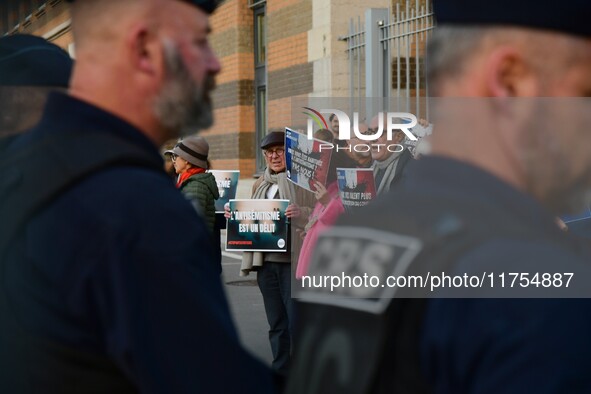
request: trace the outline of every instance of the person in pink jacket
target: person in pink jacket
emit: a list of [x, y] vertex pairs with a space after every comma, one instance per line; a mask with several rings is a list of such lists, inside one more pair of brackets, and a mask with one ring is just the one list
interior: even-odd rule
[[307, 274], [308, 269], [318, 237], [321, 233], [334, 224], [339, 216], [345, 211], [339, 194], [336, 168], [354, 168], [358, 166], [356, 162], [349, 157], [344, 151], [334, 151], [332, 157], [327, 178], [326, 186], [318, 182], [313, 182], [316, 189], [315, 194], [317, 202], [304, 229], [304, 241], [299, 256], [296, 271], [296, 278], [300, 279]]

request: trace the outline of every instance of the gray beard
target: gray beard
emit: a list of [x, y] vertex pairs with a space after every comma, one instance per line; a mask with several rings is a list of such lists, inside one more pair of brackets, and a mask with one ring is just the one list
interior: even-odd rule
[[591, 202], [591, 189], [589, 185], [589, 179], [591, 179], [591, 168], [576, 178], [570, 176], [573, 172], [571, 158], [568, 150], [557, 136], [556, 131], [562, 128], [585, 127], [576, 123], [563, 125], [559, 110], [549, 107], [553, 102], [546, 103], [542, 102], [535, 113], [527, 123], [527, 129], [522, 132], [521, 151], [521, 160], [524, 168], [526, 179], [526, 190], [539, 199], [544, 206], [552, 212], [558, 214], [576, 214], [588, 207]]
[[197, 133], [199, 130], [211, 127], [213, 123], [213, 110], [208, 91], [214, 86], [213, 77], [208, 75], [200, 87], [192, 78], [175, 47], [165, 46], [166, 53], [165, 60], [167, 79], [161, 92], [154, 102], [154, 113], [163, 126], [167, 129], [172, 131], [180, 136], [185, 136]]

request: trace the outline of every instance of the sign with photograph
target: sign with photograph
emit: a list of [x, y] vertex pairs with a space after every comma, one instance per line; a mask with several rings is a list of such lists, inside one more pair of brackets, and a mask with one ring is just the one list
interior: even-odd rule
[[273, 252], [283, 252], [287, 251], [288, 231], [289, 222], [285, 214], [290, 200], [267, 200], [263, 199], [249, 200], [229, 200], [230, 212], [231, 217], [227, 221], [226, 251]]
[[216, 180], [220, 198], [216, 199], [215, 206], [216, 213], [224, 213], [224, 207], [231, 199], [235, 199], [240, 175], [240, 171], [236, 170], [210, 170], [209, 172], [213, 174]]
[[[285, 155], [287, 172], [288, 179], [297, 185], [311, 191], [315, 191], [313, 184], [314, 180], [325, 185], [328, 173], [332, 150], [327, 148], [327, 142], [316, 139], [308, 139], [307, 135], [299, 133], [286, 127]], [[325, 149], [320, 149], [322, 145]]]
[[377, 194], [375, 185], [373, 169], [369, 168], [337, 168], [337, 180], [339, 189], [339, 193], [343, 204], [346, 207], [358, 207], [367, 205], [371, 200], [375, 198]]

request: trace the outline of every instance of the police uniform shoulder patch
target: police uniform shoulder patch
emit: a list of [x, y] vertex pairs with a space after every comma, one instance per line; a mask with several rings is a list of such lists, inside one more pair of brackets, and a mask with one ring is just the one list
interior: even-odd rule
[[377, 314], [382, 313], [397, 294], [398, 288], [387, 283], [389, 277], [397, 277], [405, 274], [423, 247], [421, 240], [414, 237], [365, 227], [349, 226], [339, 226], [328, 230], [319, 237], [308, 274], [303, 277], [298, 289], [294, 289], [296, 297], [304, 302], [331, 305]]

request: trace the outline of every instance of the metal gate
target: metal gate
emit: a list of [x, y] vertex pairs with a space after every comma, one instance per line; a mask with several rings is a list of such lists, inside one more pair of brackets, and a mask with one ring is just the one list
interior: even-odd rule
[[[375, 113], [383, 109], [392, 108], [402, 111], [414, 113], [418, 117], [429, 118], [429, 111], [426, 99], [430, 93], [426, 75], [426, 48], [430, 35], [435, 27], [431, 0], [419, 0], [409, 1], [397, 0], [393, 9], [367, 9], [364, 19], [351, 20], [348, 34], [340, 39], [346, 41], [350, 73], [349, 86], [350, 108], [351, 112], [360, 110], [365, 104], [367, 113]], [[383, 108], [371, 108], [373, 100], [365, 100], [365, 98], [383, 98]]]

